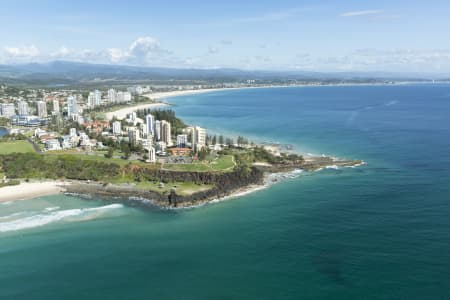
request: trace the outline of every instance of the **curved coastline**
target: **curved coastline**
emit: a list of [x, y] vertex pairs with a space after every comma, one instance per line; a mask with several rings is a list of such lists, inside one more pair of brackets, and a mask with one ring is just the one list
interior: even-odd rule
[[58, 181], [46, 180], [45, 181], [27, 182], [22, 182], [17, 185], [1, 187], [0, 190], [0, 203], [7, 203], [11, 201], [22, 200], [26, 200], [39, 197], [59, 194], [65, 192], [65, 189], [70, 183]]
[[131, 186], [75, 181], [65, 187], [64, 193], [89, 199], [93, 197], [97, 197], [108, 200], [116, 201], [133, 206], [148, 207], [156, 207], [162, 209], [188, 209], [221, 202], [241, 197], [267, 188], [275, 184], [280, 183], [288, 179], [296, 178], [304, 173], [311, 174], [326, 169], [352, 168], [366, 164], [366, 162], [358, 160], [342, 160], [322, 157], [313, 163], [308, 164], [300, 168], [299, 166], [283, 167], [264, 167], [260, 169], [261, 173], [255, 173], [254, 177], [247, 183], [235, 186], [226, 190], [212, 190], [206, 193], [201, 192], [187, 196], [176, 195], [177, 199], [175, 202], [171, 201], [168, 194], [164, 194]]
[[[119, 109], [105, 114], [106, 118], [110, 120], [114, 117], [121, 119], [125, 118], [126, 115], [141, 109], [153, 108], [170, 105], [170, 102], [163, 101], [165, 100], [182, 96], [192, 95], [225, 91], [232, 91], [250, 89], [260, 89], [283, 88], [293, 88], [316, 87], [333, 87], [364, 86], [393, 85], [392, 83], [342, 83], [330, 84], [307, 84], [285, 85], [252, 86], [233, 87], [225, 88], [212, 88], [171, 91], [167, 92], [159, 92], [142, 95], [154, 100], [161, 100], [160, 102], [139, 104]], [[404, 83], [395, 83], [398, 84], [414, 84], [414, 82], [406, 82]]]
[[[0, 202], [23, 199], [28, 199], [36, 197], [61, 193], [66, 193], [70, 195], [77, 195], [94, 196], [102, 198], [111, 198], [134, 205], [137, 204], [146, 206], [150, 205], [169, 209], [190, 208], [204, 205], [210, 203], [215, 203], [236, 198], [258, 191], [278, 182], [283, 181], [283, 179], [290, 178], [304, 171], [319, 171], [323, 169], [346, 167], [355, 167], [366, 163], [358, 160], [344, 160], [329, 156], [319, 156], [304, 154], [305, 158], [305, 164], [301, 166], [272, 166], [258, 165], [263, 171], [263, 178], [254, 178], [254, 182], [239, 185], [235, 186], [228, 190], [219, 192], [214, 194], [210, 193], [201, 193], [188, 196], [183, 196], [177, 195], [181, 201], [178, 201], [174, 206], [170, 201], [166, 201], [168, 196], [154, 191], [145, 190], [131, 186], [122, 186], [97, 182], [86, 182], [74, 180], [67, 182], [47, 181], [48, 184], [34, 187], [25, 193], [21, 192], [27, 189], [32, 183], [23, 183], [17, 186], [13, 186], [1, 189], [1, 191], [8, 191], [3, 198], [0, 197]], [[273, 86], [230, 88], [179, 91], [153, 94], [153, 99], [162, 99], [171, 98], [193, 94], [208, 93], [220, 91], [259, 88], [290, 88], [309, 86], [306, 85], [302, 86]], [[164, 106], [168, 103], [158, 103], [142, 104], [121, 109], [107, 114], [108, 117], [116, 116], [117, 112], [124, 115], [133, 111], [144, 108]]]

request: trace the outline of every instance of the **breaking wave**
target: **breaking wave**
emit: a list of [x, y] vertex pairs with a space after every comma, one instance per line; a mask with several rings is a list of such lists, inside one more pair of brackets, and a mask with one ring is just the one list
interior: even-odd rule
[[52, 223], [63, 221], [71, 222], [91, 220], [101, 216], [110, 211], [123, 208], [123, 204], [113, 204], [104, 206], [91, 208], [73, 209], [57, 211], [53, 210], [46, 210], [50, 213], [44, 213], [5, 222], [0, 222], [0, 232], [5, 232], [21, 230], [39, 227]]

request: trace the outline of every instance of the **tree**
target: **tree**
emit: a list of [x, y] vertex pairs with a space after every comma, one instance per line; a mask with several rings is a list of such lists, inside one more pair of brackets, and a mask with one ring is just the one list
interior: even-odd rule
[[209, 149], [207, 147], [203, 147], [198, 153], [198, 157], [200, 161], [204, 161], [207, 157], [209, 154]]
[[105, 155], [106, 158], [112, 158], [113, 156], [114, 150], [111, 146], [108, 150], [108, 151]]
[[124, 158], [127, 159], [130, 157], [131, 152], [130, 145], [127, 143], [123, 143], [121, 149], [124, 154]]

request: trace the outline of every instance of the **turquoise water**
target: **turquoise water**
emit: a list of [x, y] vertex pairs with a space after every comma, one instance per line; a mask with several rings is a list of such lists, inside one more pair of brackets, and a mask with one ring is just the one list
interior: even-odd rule
[[238, 199], [189, 210], [175, 211], [141, 210], [92, 199], [88, 201], [69, 196], [54, 196], [0, 205], [0, 299], [13, 299], [448, 299], [450, 282], [450, 170], [450, 85], [415, 85], [411, 86], [324, 87], [257, 89], [219, 92], [171, 99], [179, 116], [220, 133], [245, 135], [254, 139], [294, 144], [300, 151], [366, 160], [368, 164], [360, 168], [329, 169], [295, 178]]

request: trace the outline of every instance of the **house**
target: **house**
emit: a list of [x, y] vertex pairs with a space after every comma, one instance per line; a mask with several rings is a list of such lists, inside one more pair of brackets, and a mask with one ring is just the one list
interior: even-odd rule
[[90, 132], [101, 133], [105, 129], [109, 129], [110, 127], [110, 125], [108, 121], [94, 121], [92, 122], [87, 122], [83, 124], [87, 131]]
[[61, 146], [59, 140], [57, 139], [48, 139], [47, 141], [46, 139], [45, 146], [47, 151], [61, 150]]
[[188, 156], [190, 154], [191, 150], [190, 148], [168, 148], [167, 150], [174, 156]]

